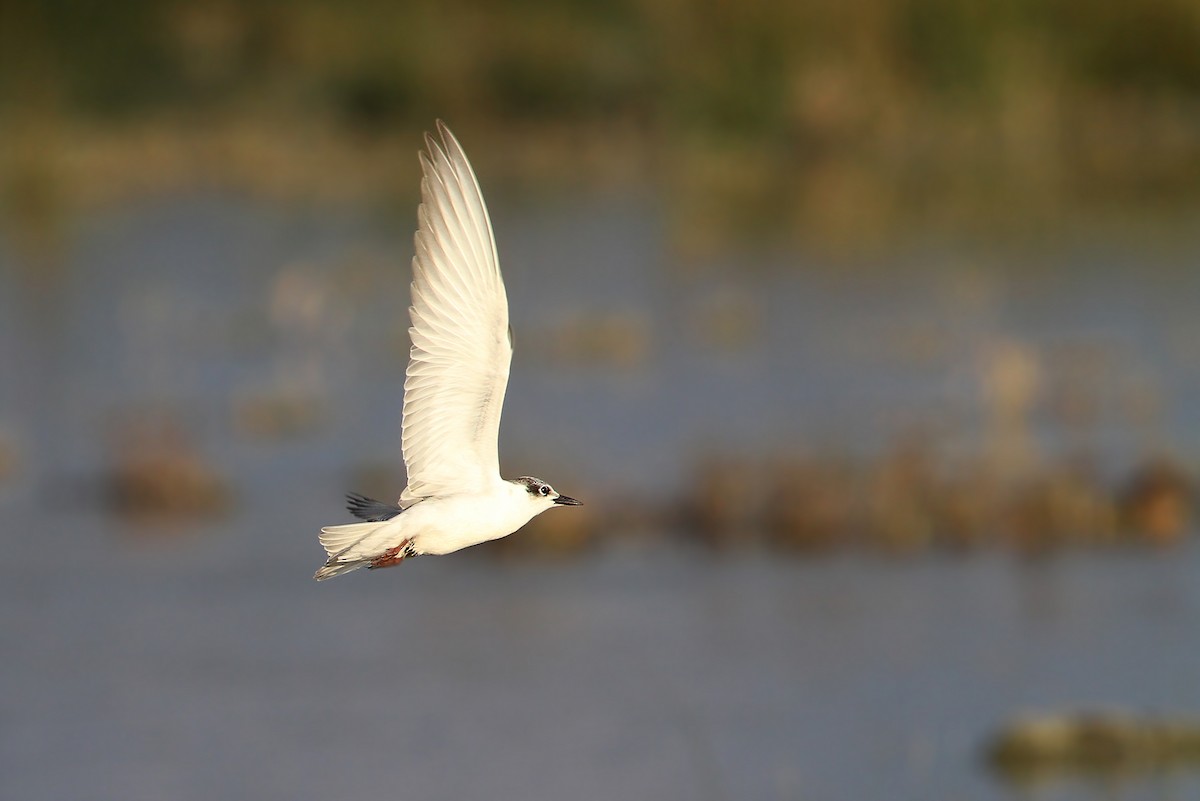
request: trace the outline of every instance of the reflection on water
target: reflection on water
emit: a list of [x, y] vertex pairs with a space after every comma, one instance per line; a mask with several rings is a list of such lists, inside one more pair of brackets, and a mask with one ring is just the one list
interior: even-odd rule
[[[798, 256], [764, 255], [739, 263], [678, 265], [667, 258], [655, 203], [627, 198], [496, 217], [517, 343], [501, 448], [507, 473], [541, 473], [590, 504], [568, 535], [595, 545], [591, 559], [557, 563], [496, 545], [317, 587], [309, 578], [320, 557], [316, 528], [341, 518], [341, 491], [394, 492], [399, 483], [399, 395], [406, 351], [408, 220], [386, 225], [359, 209], [271, 209], [226, 197], [186, 197], [82, 220], [54, 283], [32, 282], [0, 245], [0, 355], [8, 380], [0, 384], [0, 497], [9, 534], [0, 628], [8, 645], [1, 773], [5, 798], [180, 798], [436, 797], [875, 798], [1188, 798], [1199, 790], [1195, 773], [1095, 786], [1082, 779], [1013, 791], [984, 773], [983, 737], [1017, 710], [1110, 707], [1184, 714], [1197, 708], [1200, 561], [1190, 540], [1187, 462], [1196, 456], [1198, 274], [1175, 257], [1074, 249], [1014, 267], [940, 252], [898, 255], [893, 265], [839, 270]], [[999, 518], [981, 513], [1002, 498], [1006, 536], [1058, 530], [1066, 542], [1114, 542], [1129, 512], [1175, 549], [1079, 551], [1064, 559], [1025, 563], [971, 544]], [[915, 541], [958, 545], [922, 559], [886, 560], [861, 553], [791, 561], [758, 544], [819, 551], [846, 532], [875, 532], [887, 551], [908, 552]], [[631, 535], [670, 526], [727, 546], [722, 552], [674, 547]], [[104, 502], [133, 492], [146, 516], [108, 516]], [[1135, 467], [1160, 454], [1174, 472], [1129, 478]], [[221, 503], [190, 520], [178, 514], [210, 492]]]

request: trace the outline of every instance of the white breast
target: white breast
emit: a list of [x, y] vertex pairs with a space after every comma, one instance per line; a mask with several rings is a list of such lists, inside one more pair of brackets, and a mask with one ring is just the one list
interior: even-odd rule
[[418, 553], [433, 554], [445, 554], [479, 543], [507, 536], [528, 522], [538, 509], [524, 498], [525, 490], [503, 481], [503, 485], [485, 493], [432, 498], [415, 505], [399, 516], [406, 519], [405, 534], [412, 537]]

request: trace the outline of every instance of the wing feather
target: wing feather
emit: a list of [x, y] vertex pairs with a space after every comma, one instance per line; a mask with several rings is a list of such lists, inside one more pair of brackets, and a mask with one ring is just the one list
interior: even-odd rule
[[423, 175], [413, 264], [410, 359], [405, 378], [403, 448], [409, 483], [399, 501], [405, 507], [422, 498], [478, 489], [499, 476], [497, 445], [499, 424], [512, 353], [508, 332], [508, 306], [491, 224], [477, 180], [458, 141], [439, 120], [440, 142], [426, 134], [427, 151], [419, 154]]

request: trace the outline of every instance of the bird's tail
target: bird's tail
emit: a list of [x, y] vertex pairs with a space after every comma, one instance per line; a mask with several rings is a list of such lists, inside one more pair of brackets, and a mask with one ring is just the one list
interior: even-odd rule
[[365, 522], [323, 527], [319, 539], [327, 554], [329, 560], [314, 574], [314, 578], [319, 581], [347, 573], [370, 564], [374, 555], [356, 553], [355, 545], [359, 543], [374, 530], [380, 527], [383, 523], [376, 521]]
[[332, 556], [327, 563], [314, 574], [314, 579], [321, 581], [347, 573], [369, 564], [371, 560], [343, 561], [339, 562]]

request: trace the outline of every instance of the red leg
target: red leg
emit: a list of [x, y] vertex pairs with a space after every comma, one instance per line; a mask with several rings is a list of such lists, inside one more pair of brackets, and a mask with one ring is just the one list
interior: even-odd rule
[[399, 545], [388, 549], [369, 563], [369, 569], [383, 568], [390, 567], [400, 564], [409, 554], [410, 540], [406, 540]]

